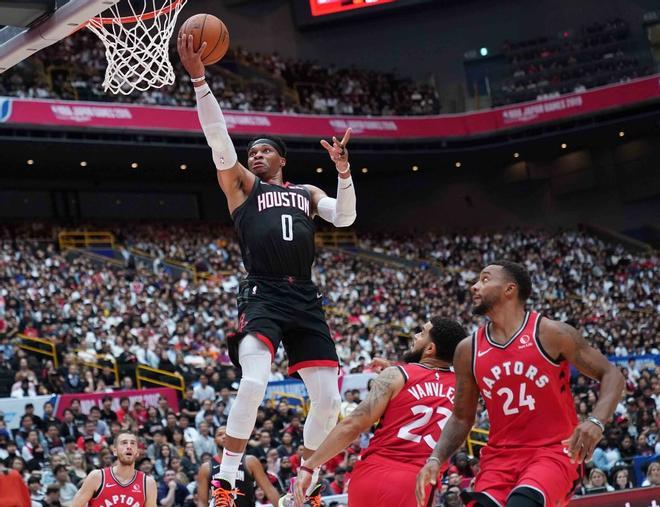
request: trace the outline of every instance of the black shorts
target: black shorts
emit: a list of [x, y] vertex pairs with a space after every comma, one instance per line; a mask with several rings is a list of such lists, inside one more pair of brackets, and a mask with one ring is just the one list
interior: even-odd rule
[[293, 279], [277, 278], [249, 277], [239, 284], [238, 303], [239, 319], [238, 334], [228, 339], [230, 357], [235, 366], [240, 366], [238, 360], [238, 346], [244, 335], [251, 334], [268, 346], [273, 357], [281, 341], [289, 360], [288, 374], [292, 375], [302, 368], [311, 367], [338, 367], [338, 358], [334, 342], [331, 337], [322, 305], [322, 296], [315, 284], [310, 281], [301, 281]]

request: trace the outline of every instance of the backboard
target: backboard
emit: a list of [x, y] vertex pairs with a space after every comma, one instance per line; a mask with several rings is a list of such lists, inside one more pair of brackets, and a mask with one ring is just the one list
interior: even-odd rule
[[[36, 10], [27, 14], [36, 19], [27, 26], [4, 26], [0, 31], [0, 74], [37, 52], [59, 41], [73, 33], [79, 26], [120, 1], [119, 0], [54, 0], [54, 1], [28, 2], [44, 9], [40, 12]], [[0, 13], [0, 25], [7, 25], [10, 20], [25, 19], [24, 5], [27, 3], [21, 0], [14, 2], [3, 2], [3, 9]], [[12, 3], [16, 5], [12, 13]]]

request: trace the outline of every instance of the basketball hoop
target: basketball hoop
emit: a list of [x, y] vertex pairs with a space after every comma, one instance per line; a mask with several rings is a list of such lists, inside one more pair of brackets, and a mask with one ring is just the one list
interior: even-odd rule
[[[103, 41], [108, 64], [103, 85], [103, 90], [118, 94], [128, 95], [135, 90], [144, 91], [173, 84], [175, 80], [174, 70], [169, 59], [169, 42], [172, 36], [177, 17], [187, 0], [142, 0], [144, 5], [140, 12], [133, 4], [140, 0], [126, 0], [111, 7], [99, 16], [89, 20], [85, 25]], [[127, 3], [133, 15], [121, 17], [118, 5], [126, 5]], [[153, 8], [148, 12], [147, 8], [150, 2]]]

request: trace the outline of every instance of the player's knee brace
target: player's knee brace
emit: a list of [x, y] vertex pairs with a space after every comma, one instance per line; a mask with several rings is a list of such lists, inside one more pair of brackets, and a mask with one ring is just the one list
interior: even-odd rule
[[336, 370], [332, 368], [305, 368], [299, 372], [307, 388], [311, 403], [310, 410], [304, 428], [304, 444], [306, 448], [313, 450], [317, 449], [336, 424], [341, 404], [341, 399], [338, 388]]
[[259, 405], [263, 400], [270, 372], [271, 356], [267, 347], [252, 335], [248, 335], [243, 338], [239, 347], [239, 360], [242, 370], [242, 377], [234, 404], [229, 415], [227, 425], [227, 434], [232, 437], [242, 439], [248, 439], [252, 433]]

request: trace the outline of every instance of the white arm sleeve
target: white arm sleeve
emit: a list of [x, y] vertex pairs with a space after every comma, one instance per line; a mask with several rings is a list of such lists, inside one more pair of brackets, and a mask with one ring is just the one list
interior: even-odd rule
[[317, 212], [320, 217], [338, 227], [347, 227], [353, 224], [356, 218], [356, 196], [352, 178], [343, 179], [338, 177], [337, 199], [325, 197], [319, 200], [317, 207]]
[[208, 144], [211, 148], [214, 162], [218, 170], [226, 170], [231, 168], [237, 163], [237, 155], [232, 141], [229, 136], [225, 120], [221, 109], [208, 84], [204, 84], [203, 86], [195, 88], [197, 104], [198, 117]]

